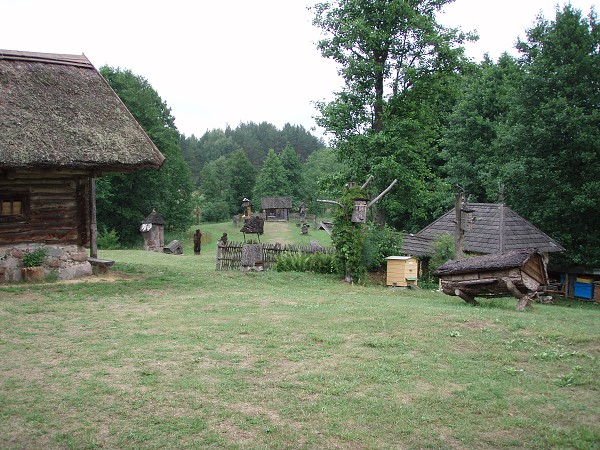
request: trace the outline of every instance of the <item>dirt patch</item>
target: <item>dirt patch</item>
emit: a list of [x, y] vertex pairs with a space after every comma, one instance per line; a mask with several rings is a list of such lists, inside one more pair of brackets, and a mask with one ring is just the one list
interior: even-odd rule
[[125, 273], [116, 271], [111, 271], [105, 274], [96, 275], [68, 280], [64, 280], [58, 281], [51, 284], [63, 284], [86, 283], [100, 283], [104, 282], [127, 281], [136, 281], [142, 278]]

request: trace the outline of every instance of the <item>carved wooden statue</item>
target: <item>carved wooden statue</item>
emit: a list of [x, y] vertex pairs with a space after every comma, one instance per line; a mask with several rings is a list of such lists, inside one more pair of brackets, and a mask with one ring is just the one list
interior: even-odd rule
[[195, 233], [193, 238], [194, 246], [194, 254], [196, 255], [200, 255], [201, 253], [201, 239], [202, 235], [199, 229], [197, 229]]

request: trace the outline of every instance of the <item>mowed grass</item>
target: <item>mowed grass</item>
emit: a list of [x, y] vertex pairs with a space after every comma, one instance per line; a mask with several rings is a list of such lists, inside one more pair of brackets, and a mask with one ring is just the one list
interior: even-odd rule
[[[248, 273], [215, 271], [215, 241], [223, 232], [236, 233], [234, 225], [202, 225], [206, 238], [201, 257], [192, 255], [191, 234], [181, 237], [187, 254], [177, 256], [129, 250], [101, 252], [100, 256], [117, 260], [112, 276], [74, 283], [17, 284], [0, 286], [0, 448], [523, 448], [597, 448], [600, 438], [599, 355], [600, 307], [579, 302], [535, 306], [534, 310], [517, 313], [514, 299], [483, 300], [481, 307], [473, 307], [456, 298], [424, 290], [415, 291], [346, 285], [335, 277], [303, 273]], [[311, 229], [312, 238], [327, 246], [327, 238]], [[288, 235], [290, 240], [300, 231], [292, 224]], [[261, 240], [268, 240], [269, 226]]]

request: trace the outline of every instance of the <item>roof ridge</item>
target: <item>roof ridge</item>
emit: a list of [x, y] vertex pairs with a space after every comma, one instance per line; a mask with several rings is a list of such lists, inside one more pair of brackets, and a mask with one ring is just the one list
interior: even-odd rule
[[51, 53], [31, 52], [11, 50], [6, 50], [0, 49], [0, 60], [13, 60], [44, 63], [57, 64], [96, 69], [84, 54], [78, 55]]

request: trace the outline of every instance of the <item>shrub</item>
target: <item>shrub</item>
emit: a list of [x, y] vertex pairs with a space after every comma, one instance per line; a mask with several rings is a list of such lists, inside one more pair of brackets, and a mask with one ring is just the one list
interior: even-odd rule
[[280, 271], [312, 272], [317, 273], [323, 273], [328, 274], [337, 273], [337, 269], [338, 265], [336, 259], [335, 254], [331, 253], [315, 253], [309, 254], [301, 253], [287, 252], [280, 255], [276, 258], [275, 270]]
[[105, 226], [102, 230], [97, 237], [97, 245], [99, 249], [108, 250], [116, 250], [121, 248], [121, 245], [119, 241], [119, 237], [116, 230], [112, 229], [108, 232]]
[[443, 264], [450, 259], [454, 259], [455, 251], [454, 237], [449, 234], [440, 234], [435, 238], [434, 243], [434, 253], [430, 260], [429, 269], [430, 273], [432, 273]]
[[47, 251], [44, 247], [40, 247], [32, 251], [27, 248], [24, 253], [22, 260], [23, 267], [33, 267], [42, 266], [47, 255]]
[[363, 259], [368, 271], [374, 271], [380, 268], [384, 265], [386, 257], [401, 254], [401, 248], [402, 242], [399, 234], [390, 227], [386, 225], [382, 228], [372, 225], [368, 229], [366, 235], [363, 251]]
[[226, 202], [222, 201], [217, 201], [213, 202], [207, 202], [203, 204], [202, 211], [202, 222], [217, 222], [225, 220], [230, 218], [230, 210], [229, 206]]

